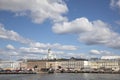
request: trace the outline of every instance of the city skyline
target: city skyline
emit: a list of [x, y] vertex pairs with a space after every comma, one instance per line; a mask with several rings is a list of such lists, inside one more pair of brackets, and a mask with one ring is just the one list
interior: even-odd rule
[[83, 57], [81, 58], [108, 56], [112, 56], [110, 55], [116, 56], [120, 55], [119, 50], [120, 52], [120, 0], [99, 0], [101, 1], [95, 0], [89, 0], [91, 1], [85, 0], [46, 0], [42, 1], [38, 0], [9, 0], [0, 0], [0, 54], [0, 59], [10, 59], [15, 60], [23, 58], [30, 58], [34, 59], [45, 58], [48, 53], [48, 49], [51, 49], [51, 52], [55, 54], [58, 58], [67, 58], [74, 57], [78, 58]]

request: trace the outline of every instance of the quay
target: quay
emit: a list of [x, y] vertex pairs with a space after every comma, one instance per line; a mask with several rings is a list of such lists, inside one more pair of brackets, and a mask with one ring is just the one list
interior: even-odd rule
[[0, 71], [0, 74], [40, 74], [49, 73], [47, 74], [52, 73], [54, 73], [52, 74], [57, 73], [92, 73], [105, 74], [120, 74], [120, 71], [78, 71], [74, 70], [76, 71], [70, 70], [65, 70], [67, 71], [63, 70], [58, 70], [50, 69], [46, 71], [38, 71], [40, 72], [34, 71], [15, 71], [17, 70], [13, 71], [15, 70], [11, 71], [13, 70], [9, 71], [11, 70], [6, 70]]
[[0, 74], [36, 74], [36, 72], [0, 72]]
[[120, 72], [108, 72], [110, 71], [106, 72], [101, 72], [91, 71], [93, 72], [89, 71], [76, 71], [78, 72], [74, 71], [69, 72], [65, 71], [67, 72], [58, 72], [61, 73], [92, 73], [105, 74], [120, 74]]
[[0, 70], [0, 74], [35, 74], [38, 73], [30, 70]]

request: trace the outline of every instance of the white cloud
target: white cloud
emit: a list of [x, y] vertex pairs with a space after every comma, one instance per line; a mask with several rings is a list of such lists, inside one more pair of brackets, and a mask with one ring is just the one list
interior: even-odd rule
[[[3, 27], [0, 27], [0, 38], [10, 40], [17, 41], [21, 43], [25, 43], [26, 45], [26, 43], [35, 49], [37, 48], [41, 49], [45, 48], [43, 49], [54, 48], [52, 49], [66, 50], [77, 50], [78, 47], [71, 45], [62, 45], [58, 43], [52, 44], [48, 43], [44, 44], [46, 43], [35, 42], [31, 42], [33, 41], [25, 38], [24, 38], [17, 33], [11, 30], [7, 30]], [[6, 48], [10, 49], [14, 49], [14, 46], [13, 46], [9, 44], [9, 45], [6, 46]]]
[[77, 50], [79, 48], [77, 46], [69, 45], [62, 45], [58, 43], [56, 43], [52, 45], [52, 47], [60, 50]]
[[40, 55], [32, 54], [28, 54], [24, 55], [25, 56], [21, 58], [23, 59], [42, 59]]
[[[21, 47], [19, 50], [19, 52], [24, 53], [30, 54], [33, 53], [34, 54], [39, 53], [41, 55], [47, 55], [48, 53], [48, 49], [42, 49], [30, 47]], [[60, 55], [58, 54], [63, 54], [65, 52], [61, 51], [56, 50], [58, 51], [56, 51], [52, 50], [51, 53], [57, 54]]]
[[43, 54], [47, 54], [48, 51], [43, 49], [35, 48], [31, 47], [27, 48], [26, 47], [22, 47], [19, 49], [21, 53], [38, 53]]
[[93, 30], [88, 32], [84, 32], [83, 34], [79, 34], [79, 40], [85, 42], [85, 43], [90, 45], [97, 44], [102, 44], [112, 48], [120, 49], [120, 34], [119, 34], [115, 32], [110, 29], [111, 26], [106, 23], [105, 23], [102, 21], [99, 20], [91, 22], [93, 23]]
[[[32, 58], [33, 57], [29, 55], [33, 55], [36, 56], [36, 59], [39, 59], [37, 58], [42, 59], [46, 59], [48, 55], [48, 50], [46, 49], [42, 49], [30, 47], [29, 48], [25, 47], [21, 47], [19, 50], [19, 52], [23, 54], [23, 56], [28, 58]], [[57, 51], [53, 50], [50, 52], [58, 58], [60, 58], [60, 56], [65, 54], [64, 51], [60, 51], [56, 50]], [[38, 58], [38, 56], [39, 56], [39, 57]], [[34, 58], [35, 58], [35, 57], [34, 56]]]
[[106, 56], [110, 55], [108, 56], [112, 55], [110, 56], [117, 55], [114, 53], [109, 51], [103, 50], [97, 50], [93, 49], [92, 51], [91, 49], [89, 53], [92, 55], [97, 55]]
[[68, 9], [66, 5], [63, 0], [42, 0], [44, 1], [38, 0], [0, 0], [0, 10], [4, 10], [13, 12], [18, 16], [27, 16], [31, 17], [33, 22], [37, 23], [41, 23], [47, 19], [50, 19], [54, 21], [55, 22], [59, 22], [68, 20], [66, 19], [68, 18], [61, 16], [68, 11]]
[[6, 46], [7, 49], [14, 50], [15, 48], [13, 45], [9, 44]]
[[120, 49], [120, 34], [117, 33], [111, 30], [111, 26], [108, 24], [100, 20], [93, 21], [89, 21], [87, 18], [83, 17], [81, 18], [77, 18], [76, 20], [69, 22], [63, 22], [63, 24], [59, 23], [56, 24], [52, 27], [53, 31], [54, 32], [58, 34], [69, 34], [74, 33], [78, 35], [79, 35], [78, 41], [79, 39], [80, 43], [81, 41], [89, 45], [100, 44], [106, 45], [106, 46], [114, 48]]
[[48, 43], [44, 44], [46, 43], [34, 42], [30, 44], [31, 47], [40, 48], [49, 48], [50, 46], [50, 44]]
[[58, 43], [53, 43], [55, 44], [45, 43], [47, 44], [44, 43], [37, 42], [29, 44], [31, 45], [31, 47], [41, 48], [46, 49], [47, 48], [48, 49], [49, 48], [63, 50], [77, 50], [79, 48], [77, 46], [69, 45], [62, 45]]
[[[39, 53], [41, 57], [41, 55], [46, 55], [48, 52], [48, 50], [46, 49], [51, 48], [53, 51], [52, 52], [59, 55], [60, 54], [64, 54], [64, 49], [65, 50], [77, 50], [78, 48], [78, 47], [71, 45], [62, 45], [58, 43], [52, 44], [48, 43], [44, 44], [46, 43], [34, 42], [33, 41], [23, 37], [16, 32], [12, 30], [6, 30], [3, 25], [0, 25], [0, 37], [1, 39], [5, 39], [15, 41], [29, 45], [28, 46], [28, 48], [24, 47], [23, 47], [16, 49], [13, 45], [9, 44], [6, 46], [7, 49], [1, 51], [1, 54], [4, 55], [8, 56], [9, 55], [13, 55], [22, 57], [24, 56], [28, 56], [25, 54], [33, 54], [38, 55]], [[63, 51], [59, 51], [59, 50], [63, 50]], [[54, 51], [55, 50], [57, 51]]]
[[75, 58], [88, 58], [88, 56], [83, 53], [64, 53], [65, 54], [61, 56], [63, 57], [68, 58], [74, 57]]
[[61, 34], [68, 33], [81, 33], [87, 31], [91, 31], [92, 27], [92, 25], [87, 18], [83, 17], [82, 18], [78, 18], [70, 22], [56, 23], [52, 28], [53, 32]]
[[109, 42], [115, 34], [115, 33], [108, 28], [111, 27], [107, 24], [99, 20], [91, 22], [92, 24], [93, 29], [92, 30], [88, 32], [84, 32], [83, 34], [80, 34], [79, 40], [81, 40], [87, 43], [88, 44], [105, 44]]
[[[111, 0], [110, 5], [111, 8], [119, 11], [120, 14], [120, 0]], [[120, 20], [116, 20], [115, 23], [119, 25], [120, 25]]]
[[109, 51], [103, 50], [101, 50], [100, 53], [106, 55], [115, 55], [115, 53]]
[[30, 40], [25, 38], [21, 36], [16, 32], [15, 32], [12, 30], [7, 30], [2, 26], [4, 25], [0, 24], [0, 38], [10, 40], [16, 41], [22, 43], [27, 44], [31, 42]]
[[[46, 58], [44, 57], [48, 55], [48, 50], [46, 49], [42, 49], [30, 47], [23, 47], [11, 49], [11, 47], [8, 49], [0, 49], [0, 55], [1, 55], [5, 57], [7, 58], [5, 59], [9, 59], [14, 60], [25, 58], [30, 59], [41, 59]], [[60, 51], [56, 50], [57, 51], [53, 50], [50, 52], [57, 56], [57, 59], [59, 55], [63, 55], [64, 53], [64, 51]]]
[[116, 49], [120, 49], [120, 35], [118, 34], [115, 35], [117, 36], [113, 36], [111, 41], [109, 41], [109, 43], [105, 44], [108, 46]]
[[100, 51], [96, 50], [92, 50], [91, 49], [90, 54], [94, 54], [97, 55], [101, 54]]
[[10, 58], [12, 56], [16, 56], [20, 55], [19, 52], [18, 52], [14, 50], [16, 49], [12, 50], [0, 49], [0, 54], [6, 56], [8, 56]]

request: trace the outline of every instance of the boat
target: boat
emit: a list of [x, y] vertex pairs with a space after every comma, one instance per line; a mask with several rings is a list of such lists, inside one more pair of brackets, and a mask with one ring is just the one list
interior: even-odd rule
[[48, 71], [48, 73], [54, 73], [55, 70], [52, 68], [51, 67]]

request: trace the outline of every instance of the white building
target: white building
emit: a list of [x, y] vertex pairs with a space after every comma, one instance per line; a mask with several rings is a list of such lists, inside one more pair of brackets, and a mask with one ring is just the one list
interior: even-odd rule
[[108, 59], [110, 60], [105, 59], [101, 59], [99, 60], [91, 60], [90, 63], [90, 68], [92, 69], [96, 69], [100, 70], [100, 69], [104, 70], [108, 70], [119, 71], [120, 69], [120, 61], [116, 59]]
[[20, 69], [20, 62], [22, 61], [0, 61], [0, 68], [4, 69], [4, 70], [8, 69], [13, 70]]
[[50, 50], [52, 49], [48, 49], [48, 52], [47, 59], [50, 60], [56, 59], [56, 55]]
[[101, 59], [120, 59], [120, 56], [102, 56]]
[[69, 60], [62, 60], [57, 62], [61, 63], [58, 65], [60, 66], [64, 69], [78, 70], [79, 71], [85, 67], [88, 67], [88, 61], [83, 59], [71, 59]]

